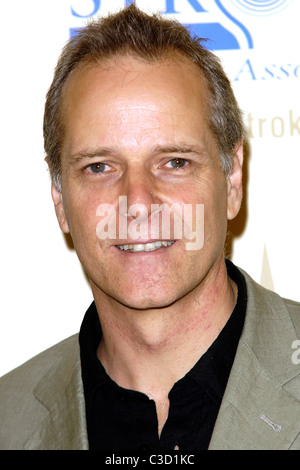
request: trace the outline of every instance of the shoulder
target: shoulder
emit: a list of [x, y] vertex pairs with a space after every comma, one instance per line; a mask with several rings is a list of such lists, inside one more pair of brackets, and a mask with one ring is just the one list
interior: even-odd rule
[[30, 359], [15, 369], [0, 378], [0, 398], [1, 396], [1, 391], [7, 387], [17, 383], [21, 380], [24, 385], [29, 383], [32, 388], [46, 372], [55, 364], [64, 359], [68, 360], [75, 354], [79, 347], [78, 344], [78, 334], [76, 334], [60, 342]]
[[34, 357], [22, 365], [0, 378], [0, 421], [6, 425], [0, 427], [0, 448], [9, 448], [12, 444], [16, 449], [23, 442], [30, 429], [34, 428], [36, 424], [42, 422], [47, 415], [48, 411], [45, 407], [35, 396], [35, 389], [46, 381], [43, 378], [52, 374], [58, 378], [56, 382], [61, 383], [66, 375], [68, 375], [68, 370], [76, 365], [79, 359], [79, 350], [78, 335], [76, 334], [62, 341]]
[[238, 268], [245, 278], [249, 305], [248, 306], [250, 310], [256, 310], [273, 312], [274, 314], [279, 315], [281, 311], [287, 312], [298, 335], [300, 338], [300, 302], [285, 298], [270, 290], [265, 288], [252, 279], [245, 271], [240, 268]]
[[245, 279], [247, 288], [247, 292], [256, 297], [260, 297], [276, 304], [277, 302], [285, 304], [287, 308], [300, 313], [300, 302], [293, 300], [284, 298], [277, 293], [271, 290], [264, 287], [260, 284], [253, 280], [251, 276], [245, 271], [242, 268], [238, 267], [237, 268], [243, 275]]

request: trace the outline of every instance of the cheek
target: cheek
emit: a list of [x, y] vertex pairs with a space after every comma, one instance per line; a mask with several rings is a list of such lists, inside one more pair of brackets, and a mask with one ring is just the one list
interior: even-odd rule
[[204, 242], [208, 242], [212, 240], [218, 240], [222, 243], [224, 243], [227, 230], [227, 197], [226, 186], [223, 179], [215, 181], [215, 182], [207, 188], [207, 191], [203, 198], [204, 210], [204, 227], [205, 237]]
[[79, 194], [78, 193], [71, 196], [67, 197], [64, 203], [66, 215], [70, 231], [74, 244], [74, 245], [87, 244], [96, 238], [97, 212], [98, 202], [98, 198], [87, 195]]

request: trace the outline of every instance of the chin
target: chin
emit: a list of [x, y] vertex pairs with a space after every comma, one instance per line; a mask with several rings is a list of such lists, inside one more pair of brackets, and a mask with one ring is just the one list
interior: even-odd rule
[[141, 296], [141, 294], [133, 296], [126, 295], [118, 296], [116, 300], [117, 300], [122, 304], [132, 309], [140, 310], [159, 309], [165, 308], [173, 304], [177, 300], [177, 296], [175, 294], [171, 295], [163, 295], [162, 296], [163, 292], [157, 293], [152, 295], [148, 292]]

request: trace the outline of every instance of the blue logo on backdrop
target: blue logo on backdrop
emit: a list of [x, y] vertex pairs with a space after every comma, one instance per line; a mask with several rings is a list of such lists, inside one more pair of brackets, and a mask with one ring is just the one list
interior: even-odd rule
[[254, 15], [268, 15], [276, 13], [286, 7], [292, 0], [231, 0], [239, 9], [247, 13]]
[[[199, 37], [208, 39], [206, 47], [213, 50], [235, 50], [243, 48], [253, 48], [253, 41], [250, 33], [243, 23], [232, 15], [224, 5], [225, 0], [214, 0], [210, 3], [210, 9], [206, 7], [207, 2], [200, 0], [165, 0], [165, 4], [163, 14], [181, 15], [183, 9], [193, 13], [196, 21], [192, 23], [182, 23], [193, 33]], [[93, 0], [92, 12], [81, 12], [72, 7], [71, 8], [72, 15], [78, 18], [88, 18], [101, 12], [101, 0]], [[70, 28], [70, 36], [76, 35], [77, 28]], [[124, 6], [130, 5], [133, 0], [124, 0]], [[86, 9], [86, 4], [83, 0], [82, 4]]]
[[[202, 7], [198, 0], [187, 0], [197, 13], [203, 13], [201, 18], [195, 15], [195, 19], [201, 19], [201, 22], [184, 24], [188, 29], [199, 37], [208, 38], [209, 40], [206, 46], [208, 49], [219, 50], [240, 49], [239, 37], [231, 31], [227, 25], [231, 22], [233, 26], [238, 27], [241, 33], [244, 35], [248, 48], [253, 48], [253, 40], [247, 28], [226, 9], [221, 0], [214, 0], [214, 8], [210, 11]], [[175, 0], [166, 0], [166, 13], [181, 13], [174, 8]], [[227, 19], [226, 24], [226, 28], [222, 23], [222, 14]], [[220, 22], [215, 20], [220, 18]], [[215, 7], [219, 8], [218, 12]]]

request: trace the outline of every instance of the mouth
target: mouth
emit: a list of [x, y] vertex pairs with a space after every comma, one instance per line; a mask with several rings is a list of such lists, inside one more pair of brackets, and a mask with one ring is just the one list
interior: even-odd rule
[[116, 245], [117, 248], [125, 252], [133, 253], [142, 252], [150, 252], [155, 251], [161, 248], [166, 248], [170, 246], [175, 243], [175, 240], [171, 241], [158, 241], [147, 243], [132, 244], [122, 245]]

